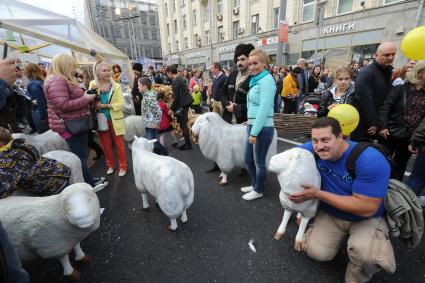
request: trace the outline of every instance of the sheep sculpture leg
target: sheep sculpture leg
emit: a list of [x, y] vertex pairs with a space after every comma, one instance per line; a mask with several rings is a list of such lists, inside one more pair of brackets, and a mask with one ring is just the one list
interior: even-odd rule
[[143, 210], [146, 211], [150, 208], [149, 207], [147, 193], [142, 193], [142, 202]]
[[176, 218], [170, 218], [171, 222], [171, 226], [170, 224], [169, 229], [171, 231], [176, 231], [177, 227], [178, 227]]
[[182, 223], [186, 223], [188, 220], [186, 212], [186, 210], [183, 210], [182, 214], [180, 218], [180, 219]]
[[227, 182], [227, 174], [223, 172], [222, 171], [219, 177], [220, 178], [219, 185], [222, 186], [226, 184], [227, 184], [228, 180]]
[[282, 221], [275, 234], [274, 237], [277, 240], [281, 240], [283, 237], [285, 233], [287, 224], [289, 220], [292, 213], [292, 211], [288, 210], [285, 209]]
[[296, 251], [301, 252], [302, 250], [302, 242], [305, 231], [308, 223], [310, 219], [306, 217], [301, 215], [301, 219], [298, 231], [296, 235], [295, 241], [295, 245], [294, 247]]
[[59, 258], [59, 260], [61, 263], [63, 267], [64, 272], [64, 276], [66, 276], [71, 280], [75, 281], [80, 279], [81, 275], [78, 271], [73, 268], [70, 263], [68, 254], [65, 255]]
[[89, 263], [91, 261], [91, 257], [90, 256], [85, 254], [80, 245], [80, 243], [79, 243], [75, 245], [73, 249], [75, 254], [75, 260], [80, 263]]

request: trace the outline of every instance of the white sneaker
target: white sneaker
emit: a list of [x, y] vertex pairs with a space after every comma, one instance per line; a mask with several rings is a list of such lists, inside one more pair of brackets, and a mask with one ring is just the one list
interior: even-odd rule
[[253, 186], [245, 186], [247, 187], [243, 187], [239, 190], [242, 190], [240, 191], [244, 193], [248, 193], [252, 191], [253, 191]]
[[114, 168], [108, 168], [107, 172], [105, 173], [108, 175], [110, 175], [114, 173]]
[[251, 201], [262, 197], [263, 195], [263, 193], [257, 193], [256, 191], [252, 191], [250, 192], [249, 192], [243, 195], [242, 198], [247, 201]]
[[120, 176], [118, 177], [122, 177], [126, 175], [126, 170], [120, 170], [118, 175]]
[[109, 183], [106, 181], [102, 183], [97, 185], [92, 189], [95, 193], [103, 189], [108, 186]]

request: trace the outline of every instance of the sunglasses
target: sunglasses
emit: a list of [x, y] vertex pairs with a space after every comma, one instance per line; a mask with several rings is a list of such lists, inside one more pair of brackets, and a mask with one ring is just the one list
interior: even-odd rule
[[77, 78], [83, 79], [85, 77], [81, 74], [76, 73], [73, 75]]

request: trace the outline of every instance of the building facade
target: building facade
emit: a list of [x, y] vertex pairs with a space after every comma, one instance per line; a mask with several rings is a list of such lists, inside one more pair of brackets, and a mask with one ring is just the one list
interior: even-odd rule
[[[320, 4], [313, 0], [287, 0], [286, 13], [286, 20], [289, 25], [288, 43], [283, 47], [284, 64], [295, 64], [297, 59], [301, 57], [323, 62], [330, 67], [344, 65], [351, 61], [359, 61], [372, 58], [379, 43], [383, 41], [394, 41], [399, 45], [404, 35], [416, 25], [424, 25], [424, 15], [418, 15], [420, 0], [322, 0]], [[158, 5], [162, 47], [162, 51], [169, 63], [175, 63], [193, 67], [209, 64], [215, 60], [224, 65], [233, 65], [233, 52], [237, 44], [249, 42], [267, 51], [272, 63], [276, 62], [279, 20], [280, 0], [159, 0]], [[399, 51], [395, 64], [402, 64], [405, 59]]]
[[87, 9], [91, 16], [93, 30], [128, 56], [133, 61], [146, 61], [152, 59], [162, 59], [161, 44], [159, 34], [159, 24], [157, 8], [155, 1], [149, 0], [111, 1], [113, 0], [87, 0]]

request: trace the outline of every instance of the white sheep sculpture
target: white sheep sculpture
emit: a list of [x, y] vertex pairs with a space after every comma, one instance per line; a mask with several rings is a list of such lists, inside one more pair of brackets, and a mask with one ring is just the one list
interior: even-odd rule
[[133, 101], [131, 93], [123, 93], [124, 101], [125, 102], [124, 106], [124, 110], [123, 110], [125, 117], [132, 115], [135, 115], [135, 110]]
[[141, 116], [135, 115], [132, 115], [125, 117], [124, 122], [125, 120], [126, 132], [124, 135], [124, 139], [129, 143], [133, 143], [134, 139], [135, 136], [140, 137], [145, 137], [146, 135], [143, 119]]
[[59, 150], [70, 151], [69, 147], [65, 140], [57, 133], [52, 131], [53, 130], [49, 130], [39, 135], [29, 135], [21, 133], [16, 133], [12, 134], [12, 139], [24, 139], [26, 143], [33, 145], [37, 149], [41, 155], [50, 151]]
[[177, 228], [177, 220], [178, 216], [183, 223], [187, 222], [187, 215], [186, 210], [190, 207], [193, 202], [194, 196], [194, 180], [193, 175], [189, 167], [184, 163], [171, 157], [158, 155], [153, 152], [155, 140], [148, 140], [142, 137], [138, 138], [136, 136], [132, 146], [132, 154], [134, 175], [136, 187], [142, 194], [142, 203], [144, 211], [149, 209], [147, 194], [148, 192], [154, 197], [161, 210], [170, 218], [171, 222], [169, 229], [174, 232]]
[[54, 150], [43, 154], [43, 157], [49, 158], [57, 161], [64, 164], [65, 165], [71, 169], [71, 171], [70, 184], [79, 183], [85, 182], [84, 181], [84, 180], [82, 172], [82, 167], [81, 162], [77, 155], [74, 154], [74, 153], [61, 150]]
[[[233, 125], [226, 122], [216, 113], [212, 112], [202, 114], [198, 117], [192, 127], [192, 131], [195, 136], [198, 136], [198, 144], [203, 155], [208, 159], [216, 162], [221, 171], [219, 184], [223, 185], [227, 184], [227, 175], [236, 167], [245, 168], [244, 152], [247, 139], [247, 126], [242, 124]], [[273, 139], [268, 151], [266, 159], [266, 163], [267, 165], [271, 158], [277, 151], [277, 133], [275, 130]]]
[[30, 260], [39, 256], [43, 258], [58, 258], [64, 268], [64, 275], [73, 280], [78, 280], [81, 274], [71, 266], [68, 255], [73, 248], [76, 260], [83, 263], [89, 262], [91, 258], [83, 252], [79, 243], [100, 226], [100, 209], [98, 197], [92, 190], [91, 186], [85, 183], [79, 183], [68, 186], [60, 194], [46, 197], [32, 197], [12, 196], [0, 200], [0, 218], [5, 229], [19, 256], [22, 261]]
[[295, 241], [295, 250], [302, 251], [302, 240], [308, 223], [311, 218], [315, 216], [319, 202], [317, 199], [313, 200], [308, 200], [301, 203], [295, 203], [288, 199], [289, 195], [303, 190], [303, 184], [320, 188], [321, 182], [321, 177], [316, 165], [315, 159], [313, 155], [310, 151], [300, 148], [292, 148], [274, 156], [271, 158], [268, 169], [277, 174], [281, 190], [279, 194], [280, 202], [285, 210], [282, 221], [274, 237], [276, 240], [280, 240], [285, 234], [287, 224], [292, 213], [297, 212], [301, 215], [301, 219]]

